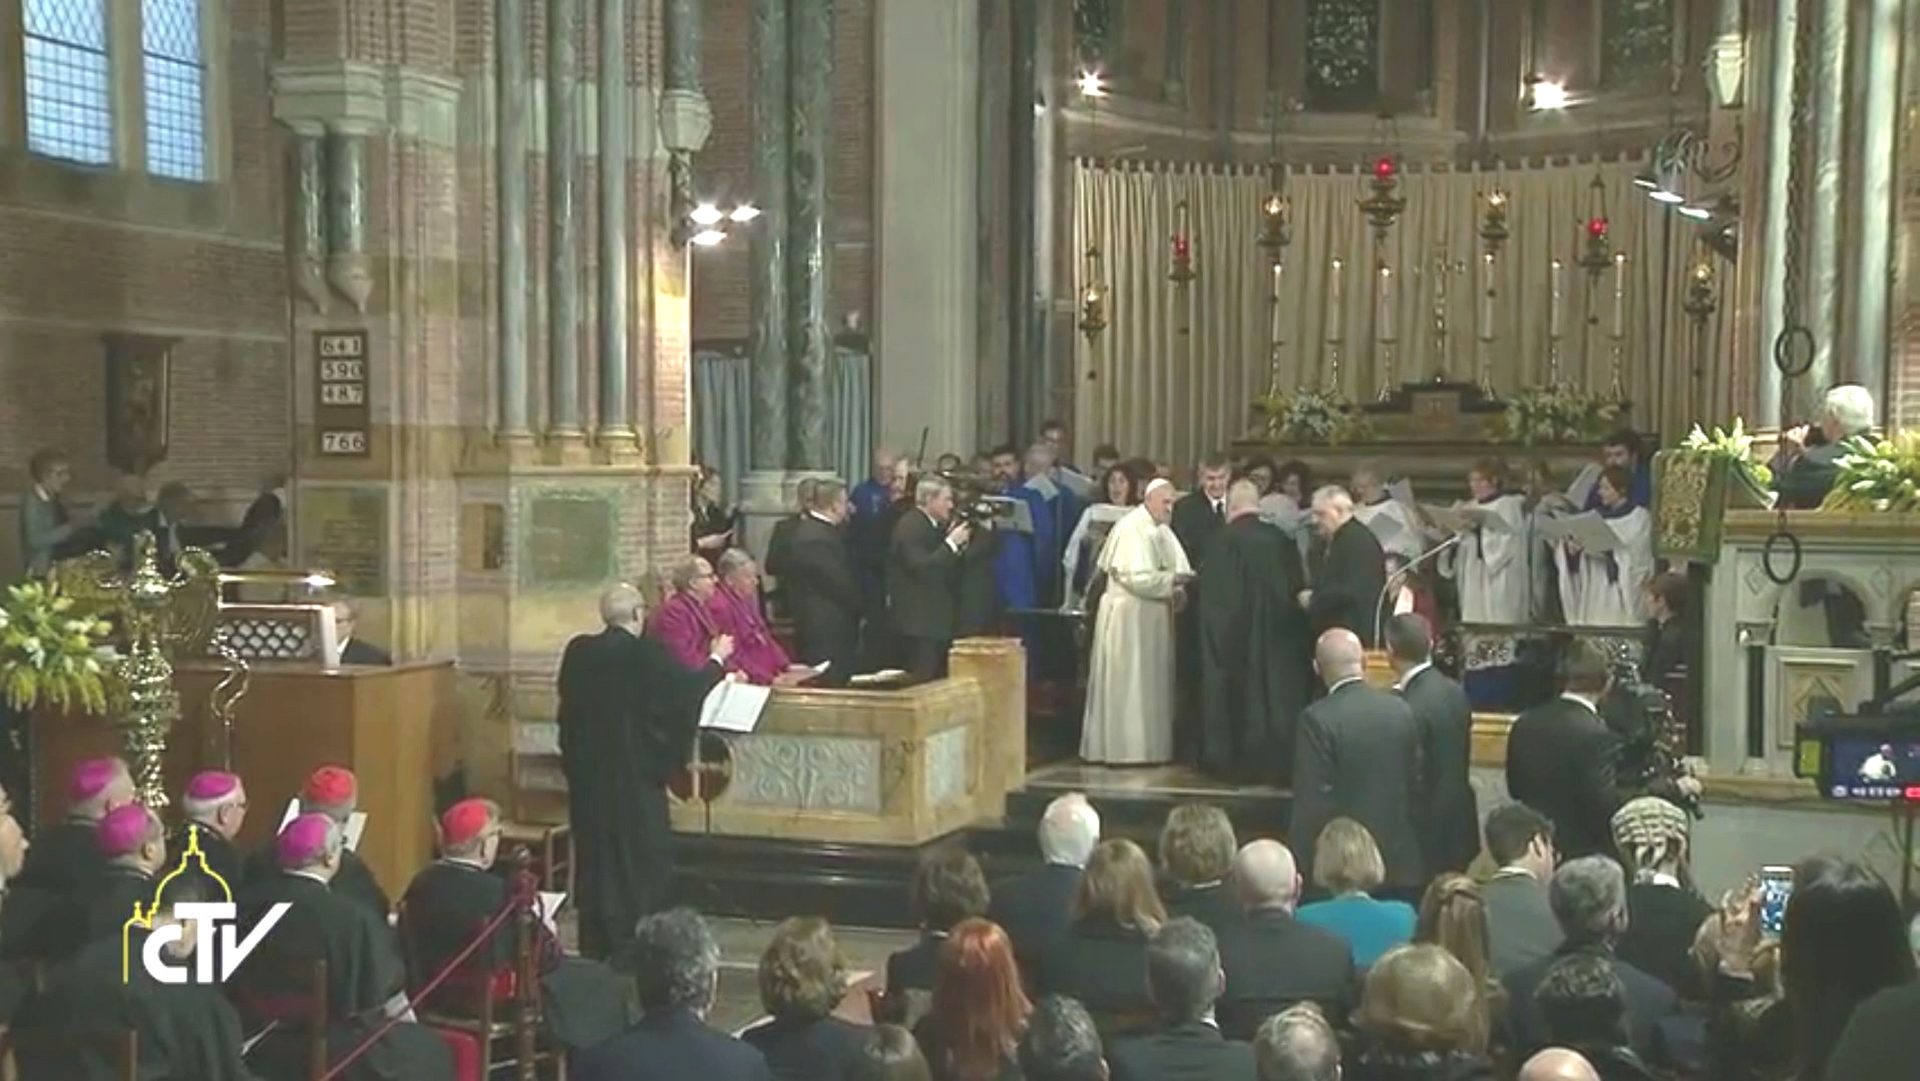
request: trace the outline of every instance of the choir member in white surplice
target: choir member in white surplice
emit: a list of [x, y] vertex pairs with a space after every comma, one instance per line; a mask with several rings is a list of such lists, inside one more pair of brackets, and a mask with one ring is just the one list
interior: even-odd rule
[[1567, 539], [1556, 545], [1556, 558], [1563, 609], [1568, 624], [1584, 626], [1637, 627], [1646, 621], [1644, 586], [1653, 573], [1651, 519], [1646, 510], [1631, 503], [1632, 477], [1625, 469], [1607, 467], [1596, 484], [1600, 507], [1594, 512], [1613, 534], [1613, 548], [1604, 551], [1582, 549], [1578, 543]]
[[1107, 582], [1096, 616], [1080, 755], [1089, 763], [1144, 764], [1170, 761], [1173, 753], [1173, 717], [1175, 705], [1174, 614], [1185, 601], [1185, 585], [1194, 575], [1187, 557], [1169, 526], [1175, 493], [1171, 483], [1158, 478], [1147, 485], [1143, 505], [1128, 512], [1113, 528], [1098, 560]]
[[1457, 581], [1463, 623], [1522, 624], [1529, 622], [1529, 571], [1526, 555], [1528, 536], [1522, 496], [1505, 493], [1506, 472], [1503, 462], [1488, 458], [1477, 463], [1467, 478], [1472, 499], [1455, 507], [1460, 510], [1474, 509], [1474, 516], [1460, 533], [1461, 541], [1448, 555], [1445, 571]]
[[1424, 550], [1422, 533], [1409, 503], [1394, 496], [1385, 485], [1378, 467], [1368, 464], [1357, 468], [1352, 475], [1352, 493], [1355, 500], [1354, 518], [1373, 531], [1390, 561], [1396, 556], [1409, 563]]

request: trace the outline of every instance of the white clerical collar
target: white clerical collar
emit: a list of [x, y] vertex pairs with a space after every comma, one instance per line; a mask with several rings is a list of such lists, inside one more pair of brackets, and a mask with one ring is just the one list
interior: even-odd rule
[[831, 518], [817, 511], [809, 511], [809, 516], [828, 525], [838, 525]]
[[1400, 679], [1396, 686], [1401, 689], [1405, 688], [1420, 674], [1434, 666], [1430, 660], [1421, 663], [1408, 670]]
[[1643, 881], [1656, 885], [1677, 889], [1684, 888], [1676, 876], [1662, 872], [1654, 871], [1646, 875]]
[[1349, 684], [1363, 681], [1363, 677], [1359, 675], [1354, 675], [1345, 678], [1331, 685], [1328, 690], [1328, 695], [1330, 696]]
[[1498, 869], [1493, 877], [1497, 879], [1504, 878], [1523, 877], [1537, 882], [1538, 878], [1534, 873], [1526, 868], [1515, 865], [1511, 865]]
[[940, 521], [924, 508], [920, 508], [921, 512], [936, 529], [942, 528]]
[[455, 856], [442, 856], [439, 862], [449, 865], [479, 871], [486, 871], [490, 869], [486, 864], [471, 858]]
[[308, 870], [300, 869], [286, 872], [295, 877], [305, 878], [319, 883], [330, 888], [330, 879], [318, 873]]
[[1598, 714], [1597, 707], [1593, 699], [1575, 692], [1567, 691], [1560, 695], [1560, 699], [1577, 703], [1583, 706], [1589, 711]]
[[54, 502], [54, 497], [47, 492], [41, 484], [35, 482], [33, 489], [35, 495], [41, 502]]

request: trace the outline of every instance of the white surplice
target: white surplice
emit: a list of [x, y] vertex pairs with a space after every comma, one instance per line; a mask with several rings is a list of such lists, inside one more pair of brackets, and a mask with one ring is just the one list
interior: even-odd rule
[[1097, 564], [1107, 577], [1107, 585], [1096, 616], [1080, 756], [1088, 762], [1124, 764], [1160, 763], [1172, 759], [1175, 695], [1173, 602], [1178, 576], [1193, 573], [1185, 552], [1169, 527], [1155, 523], [1145, 506], [1133, 508], [1113, 527]]
[[1387, 555], [1397, 555], [1410, 562], [1423, 551], [1423, 538], [1407, 505], [1391, 498], [1380, 502], [1354, 506], [1354, 517], [1373, 532]]
[[1484, 504], [1475, 504], [1497, 516], [1506, 526], [1505, 530], [1486, 527], [1465, 531], [1459, 544], [1450, 553], [1447, 571], [1457, 582], [1463, 623], [1522, 624], [1529, 622], [1529, 569], [1526, 558], [1529, 537], [1521, 496], [1504, 495]]
[[1555, 545], [1555, 559], [1564, 614], [1568, 624], [1582, 626], [1639, 627], [1647, 618], [1642, 590], [1654, 571], [1650, 517], [1644, 508], [1635, 507], [1619, 518], [1602, 518], [1618, 539], [1617, 548], [1604, 552], [1581, 551], [1577, 557], [1570, 554], [1567, 543]]
[[1085, 584], [1075, 584], [1081, 560], [1089, 554], [1097, 556], [1112, 528], [1131, 508], [1119, 504], [1098, 503], [1087, 506], [1066, 545], [1063, 557], [1063, 610], [1070, 610], [1078, 607], [1084, 599]]

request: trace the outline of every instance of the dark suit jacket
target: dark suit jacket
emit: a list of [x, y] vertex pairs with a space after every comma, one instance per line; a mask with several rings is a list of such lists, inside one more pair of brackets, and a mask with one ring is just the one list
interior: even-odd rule
[[1714, 909], [1693, 890], [1641, 881], [1628, 887], [1629, 927], [1615, 946], [1618, 957], [1669, 985], [1676, 993], [1694, 1001], [1704, 1001], [1708, 989], [1689, 953], [1699, 929]]
[[993, 885], [988, 917], [1003, 928], [1011, 939], [1026, 983], [1038, 987], [1040, 969], [1047, 951], [1068, 929], [1072, 921], [1072, 908], [1082, 873], [1080, 868], [1065, 864], [1047, 864], [1031, 872]]
[[1477, 805], [1470, 781], [1472, 707], [1461, 685], [1434, 668], [1420, 671], [1400, 692], [1413, 713], [1422, 748], [1422, 786], [1417, 802], [1425, 870], [1431, 876], [1447, 871], [1464, 872], [1480, 851]]
[[912, 946], [889, 955], [886, 968], [886, 988], [890, 991], [907, 989], [931, 991], [938, 961], [938, 953], [947, 936], [943, 933], [923, 932], [920, 939]]
[[1172, 508], [1171, 527], [1196, 573], [1201, 569], [1209, 543], [1215, 534], [1224, 524], [1224, 517], [1215, 515], [1209, 499], [1203, 491], [1195, 490], [1180, 498]]
[[696, 1079], [700, 1081], [771, 1081], [769, 1067], [761, 1050], [710, 1028], [690, 1011], [650, 1014], [622, 1035], [573, 1055], [568, 1075], [574, 1081], [633, 1081], [637, 1079]]
[[825, 678], [829, 683], [842, 683], [856, 671], [859, 654], [859, 632], [864, 601], [848, 539], [843, 530], [809, 514], [799, 519], [789, 533], [780, 586], [787, 611], [795, 622], [798, 659], [812, 665], [827, 660], [833, 665]]
[[1421, 786], [1420, 743], [1411, 708], [1399, 697], [1355, 679], [1306, 708], [1296, 735], [1293, 808], [1289, 842], [1303, 870], [1311, 871], [1318, 834], [1334, 817], [1350, 817], [1369, 829], [1385, 861], [1387, 887], [1418, 890], [1426, 881], [1413, 801]]
[[1825, 1076], [1828, 1081], [1851, 1081], [1868, 1078], [1892, 1078], [1910, 1073], [1915, 1062], [1920, 1060], [1920, 1026], [1913, 1022], [1920, 1013], [1920, 983], [1909, 982], [1879, 992], [1865, 1000], [1854, 1010], [1829, 1059]]
[[1374, 632], [1381, 594], [1386, 585], [1385, 554], [1378, 540], [1369, 528], [1353, 518], [1341, 527], [1317, 551], [1319, 558], [1310, 575], [1312, 592], [1308, 612], [1315, 636], [1337, 627], [1349, 629], [1369, 646], [1375, 645]]
[[1502, 978], [1553, 953], [1561, 944], [1564, 936], [1551, 910], [1545, 884], [1525, 874], [1498, 874], [1482, 885], [1482, 895], [1487, 914], [1491, 960], [1494, 973]]
[[1260, 1024], [1275, 1012], [1302, 1001], [1314, 1001], [1334, 1025], [1343, 1029], [1359, 995], [1350, 945], [1331, 933], [1299, 922], [1289, 911], [1273, 908], [1253, 910], [1218, 941], [1227, 990], [1216, 1007], [1222, 1030], [1231, 1039], [1251, 1039]]
[[945, 541], [945, 534], [922, 510], [914, 508], [902, 512], [892, 532], [886, 580], [891, 624], [896, 632], [917, 638], [950, 641], [955, 633], [960, 556]]
[[1148, 935], [1121, 925], [1107, 916], [1078, 919], [1053, 945], [1042, 961], [1040, 987], [1043, 994], [1059, 994], [1078, 999], [1093, 1015], [1105, 1038], [1122, 1031], [1138, 1031], [1152, 1020], [1153, 1009], [1147, 988], [1146, 954]]
[[1555, 824], [1555, 845], [1565, 860], [1596, 854], [1613, 855], [1610, 819], [1626, 798], [1616, 784], [1619, 740], [1594, 710], [1570, 699], [1558, 698], [1521, 712], [1510, 732], [1505, 768], [1510, 797], [1539, 811]]
[[1508, 1016], [1515, 1049], [1522, 1059], [1551, 1044], [1544, 1021], [1534, 1002], [1534, 994], [1551, 964], [1560, 957], [1576, 951], [1603, 952], [1624, 986], [1628, 1030], [1632, 1047], [1641, 1057], [1652, 1058], [1655, 1052], [1655, 1033], [1658, 1022], [1677, 1013], [1679, 1002], [1673, 990], [1656, 978], [1614, 956], [1609, 948], [1595, 944], [1566, 943], [1552, 955], [1525, 966], [1504, 978], [1508, 1001]]
[[[775, 522], [769, 535], [764, 563], [765, 572], [780, 580], [780, 587], [783, 591], [788, 587], [784, 579], [791, 571], [790, 556], [794, 531], [801, 521], [809, 519], [806, 514], [788, 514]], [[717, 559], [719, 553], [715, 552], [712, 558]]]
[[1196, 887], [1186, 887], [1164, 884], [1161, 889], [1162, 900], [1170, 918], [1188, 917], [1196, 920], [1213, 930], [1217, 939], [1245, 919], [1244, 910], [1230, 883], [1222, 882]]
[[1190, 1021], [1165, 1028], [1151, 1034], [1124, 1039], [1114, 1044], [1108, 1054], [1112, 1081], [1256, 1081], [1257, 1073], [1252, 1047], [1248, 1043], [1226, 1039], [1218, 1028], [1203, 1021]]
[[1831, 489], [1839, 473], [1839, 460], [1845, 453], [1839, 442], [1809, 448], [1784, 469], [1776, 472], [1773, 486], [1779, 494], [1779, 506], [1791, 509], [1813, 509], [1819, 507]]
[[759, 1050], [765, 1059], [773, 1081], [846, 1081], [856, 1061], [861, 1057], [870, 1029], [832, 1017], [804, 1020], [781, 1018], [770, 1019], [743, 1032], [740, 1039]]
[[383, 666], [391, 666], [393, 662], [390, 653], [357, 637], [353, 637], [341, 650], [340, 663], [348, 665]]

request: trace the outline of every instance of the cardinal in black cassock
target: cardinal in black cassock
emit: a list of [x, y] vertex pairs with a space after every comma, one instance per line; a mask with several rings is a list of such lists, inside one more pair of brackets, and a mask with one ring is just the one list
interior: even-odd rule
[[[304, 1079], [307, 1075], [307, 1039], [297, 1022], [307, 1009], [289, 1010], [285, 1004], [311, 997], [314, 960], [325, 959], [329, 1062], [338, 1063], [404, 1005], [405, 971], [396, 935], [369, 907], [331, 888], [344, 850], [339, 825], [324, 814], [302, 814], [288, 824], [275, 841], [280, 871], [249, 882], [238, 903], [244, 934], [250, 934], [276, 903], [291, 906], [239, 967], [233, 983], [236, 1000], [251, 1032], [273, 1019], [282, 1020], [254, 1051], [255, 1066], [267, 1078]], [[389, 1030], [341, 1076], [344, 1081], [452, 1081], [454, 1061], [446, 1044], [428, 1027], [404, 1021]]]
[[1227, 497], [1228, 523], [1213, 534], [1199, 576], [1198, 608], [1201, 703], [1200, 762], [1207, 771], [1218, 776], [1289, 778], [1294, 724], [1311, 695], [1311, 629], [1295, 598], [1304, 584], [1298, 545], [1277, 527], [1258, 517], [1258, 488], [1248, 480], [1234, 483]]
[[[50, 973], [45, 990], [24, 1009], [15, 1026], [23, 1036], [15, 1050], [22, 1081], [109, 1081], [122, 1076], [117, 1064], [105, 1060], [110, 1048], [118, 1047], [118, 1035], [130, 1029], [137, 1031], [137, 1054], [141, 1077], [192, 1079], [196, 1081], [251, 1081], [255, 1076], [241, 1059], [242, 1031], [237, 1013], [217, 987], [194, 984], [164, 985], [150, 977], [141, 960], [150, 931], [137, 926], [129, 931], [126, 947], [131, 958], [123, 983], [121, 936], [96, 939]], [[185, 876], [170, 883], [160, 902], [168, 913], [175, 904], [223, 901], [204, 877]], [[171, 964], [182, 968], [193, 965], [192, 954], [173, 954]]]
[[[440, 818], [441, 858], [416, 874], [404, 897], [404, 930], [418, 951], [417, 961], [427, 973], [438, 972], [458, 954], [506, 907], [510, 894], [508, 881], [493, 870], [498, 851], [501, 819], [498, 807], [488, 800], [472, 798], [453, 805]], [[546, 924], [537, 922], [533, 950], [541, 986], [542, 1020], [549, 1035], [562, 1046], [573, 1049], [589, 1047], [621, 1032], [629, 1021], [625, 1006], [630, 979], [595, 961], [565, 956]], [[517, 960], [514, 924], [511, 919], [496, 930], [487, 948], [474, 956], [483, 960], [469, 969], [490, 974], [513, 970]]]
[[703, 698], [723, 677], [731, 642], [716, 641], [714, 658], [698, 670], [688, 672], [661, 643], [642, 637], [643, 613], [639, 592], [623, 585], [602, 599], [603, 632], [575, 637], [564, 651], [558, 677], [560, 745], [568, 788], [570, 820], [579, 868], [577, 880], [582, 953], [605, 959], [631, 939], [638, 917], [667, 907], [671, 896], [672, 840], [665, 783], [690, 761]]

